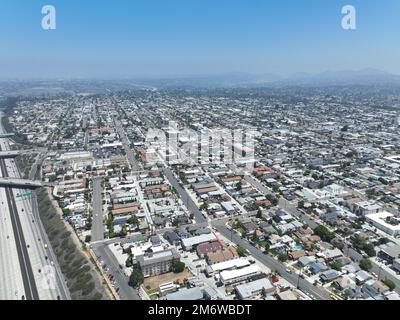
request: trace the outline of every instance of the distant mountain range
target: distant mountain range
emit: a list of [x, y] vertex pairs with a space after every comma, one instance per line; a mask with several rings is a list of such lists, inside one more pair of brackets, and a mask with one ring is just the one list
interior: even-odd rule
[[305, 73], [296, 73], [285, 77], [273, 74], [230, 73], [218, 75], [204, 75], [160, 77], [129, 77], [111, 80], [93, 79], [19, 80], [0, 81], [0, 96], [51, 96], [63, 94], [98, 94], [109, 92], [133, 89], [185, 89], [231, 88], [271, 88], [302, 87], [365, 86], [373, 86], [379, 88], [400, 88], [400, 76], [379, 70], [373, 69], [364, 69], [360, 70], [327, 71], [315, 74]]
[[400, 75], [397, 75], [375, 69], [364, 69], [355, 71], [351, 70], [335, 71], [326, 71], [318, 74], [300, 73], [296, 73], [286, 77], [273, 74], [260, 74], [256, 75], [247, 73], [231, 73], [219, 75], [201, 76], [195, 76], [173, 77], [161, 79], [153, 79], [141, 80], [140, 82], [158, 87], [233, 87], [238, 86], [242, 87], [285, 86], [336, 86], [359, 85], [400, 85]]

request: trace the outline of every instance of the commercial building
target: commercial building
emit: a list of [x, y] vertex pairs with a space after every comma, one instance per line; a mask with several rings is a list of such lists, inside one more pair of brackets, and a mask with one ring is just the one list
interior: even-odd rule
[[243, 281], [249, 279], [254, 276], [259, 275], [262, 273], [259, 267], [255, 265], [250, 266], [239, 269], [233, 270], [226, 270], [221, 272], [220, 275], [220, 279], [222, 284], [227, 285]]
[[249, 299], [261, 294], [270, 295], [274, 294], [276, 290], [276, 289], [271, 282], [267, 279], [266, 278], [262, 278], [251, 282], [239, 285], [236, 288], [236, 292], [238, 297], [243, 300], [245, 299]]
[[204, 243], [216, 240], [216, 236], [212, 233], [208, 233], [206, 234], [202, 234], [197, 236], [186, 238], [184, 238], [180, 241], [182, 241], [182, 247], [186, 250], [191, 250], [201, 243]]
[[386, 233], [394, 237], [398, 237], [400, 234], [400, 220], [387, 211], [383, 211], [377, 213], [366, 215], [366, 221], [372, 224], [377, 228]]

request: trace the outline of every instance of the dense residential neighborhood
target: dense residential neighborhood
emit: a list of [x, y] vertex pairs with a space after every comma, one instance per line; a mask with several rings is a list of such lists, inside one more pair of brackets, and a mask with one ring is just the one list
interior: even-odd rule
[[397, 96], [391, 96], [390, 103], [373, 93], [321, 90], [286, 90], [218, 89], [205, 92], [139, 89], [99, 95], [79, 95], [37, 99], [20, 99], [7, 115], [7, 124], [16, 134], [11, 148], [31, 150], [18, 158], [22, 166], [33, 165], [35, 172], [26, 171], [25, 177], [45, 185], [61, 211], [63, 221], [71, 226], [84, 247], [94, 258], [110, 294], [119, 299], [172, 300], [309, 300], [313, 299], [354, 300], [400, 300], [400, 154], [398, 112], [389, 106], [400, 103]]

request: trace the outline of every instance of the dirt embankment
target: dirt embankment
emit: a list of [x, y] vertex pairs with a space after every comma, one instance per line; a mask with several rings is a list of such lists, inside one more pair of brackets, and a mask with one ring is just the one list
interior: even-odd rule
[[58, 262], [66, 280], [73, 300], [91, 300], [110, 299], [110, 295], [104, 284], [103, 280], [94, 266], [91, 261], [89, 253], [83, 249], [82, 244], [70, 225], [63, 220], [62, 215], [62, 211], [55, 200], [51, 201], [52, 197], [50, 189], [40, 189], [37, 193], [38, 202], [41, 219], [52, 246], [57, 257]]

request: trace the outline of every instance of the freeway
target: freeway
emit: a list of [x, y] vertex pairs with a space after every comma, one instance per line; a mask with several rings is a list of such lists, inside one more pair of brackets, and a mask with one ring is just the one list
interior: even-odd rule
[[[8, 300], [12, 299], [45, 300], [70, 299], [69, 293], [53, 252], [40, 220], [36, 199], [33, 193], [29, 193], [24, 189], [4, 187], [0, 188], [1, 212], [0, 217], [5, 222], [1, 224], [0, 243], [0, 273], [2, 277], [0, 288], [0, 299]], [[1, 170], [0, 177], [7, 178], [19, 179], [21, 175], [13, 159], [0, 159]], [[10, 150], [8, 139], [0, 139], [0, 150]], [[3, 132], [0, 118], [0, 133]]]
[[166, 168], [163, 168], [163, 172], [171, 184], [178, 193], [180, 197], [189, 211], [194, 215], [196, 223], [203, 223], [207, 221], [207, 220], [194, 202], [189, 195], [186, 190], [182, 187], [177, 179], [174, 175], [173, 171], [168, 167], [164, 167]]
[[93, 193], [92, 200], [93, 198], [92, 204], [93, 214], [91, 234], [91, 241], [99, 241], [104, 239], [104, 225], [103, 221], [104, 219], [103, 210], [102, 187], [102, 177], [93, 177]]
[[[37, 300], [39, 297], [37, 288], [33, 273], [29, 255], [28, 253], [27, 246], [23, 234], [21, 224], [14, 197], [10, 188], [5, 188], [6, 194], [6, 200], [9, 206], [9, 210], [12, 226], [12, 230], [15, 238], [15, 242], [20, 266], [20, 270], [22, 277], [23, 281], [23, 285], [25, 294], [21, 295], [21, 299], [33, 300]], [[8, 175], [4, 160], [0, 160], [0, 164], [1, 170], [3, 177]]]
[[330, 293], [322, 288], [315, 286], [304, 279], [302, 279], [299, 275], [294, 273], [290, 273], [286, 271], [286, 267], [281, 263], [273, 258], [272, 256], [265, 254], [259, 249], [255, 247], [245, 240], [240, 237], [236, 232], [233, 232], [225, 226], [225, 220], [219, 220], [217, 221], [213, 221], [212, 225], [216, 230], [226, 238], [231, 240], [234, 243], [243, 247], [249, 251], [254, 258], [258, 260], [270, 269], [277, 272], [285, 279], [293, 285], [297, 287], [302, 291], [306, 292], [310, 294], [319, 300], [330, 300]]
[[0, 178], [0, 186], [7, 187], [18, 187], [34, 189], [35, 188], [39, 188], [43, 186], [45, 184], [43, 184], [39, 181], [30, 181], [32, 180], [23, 179], [15, 177], [4, 177]]

